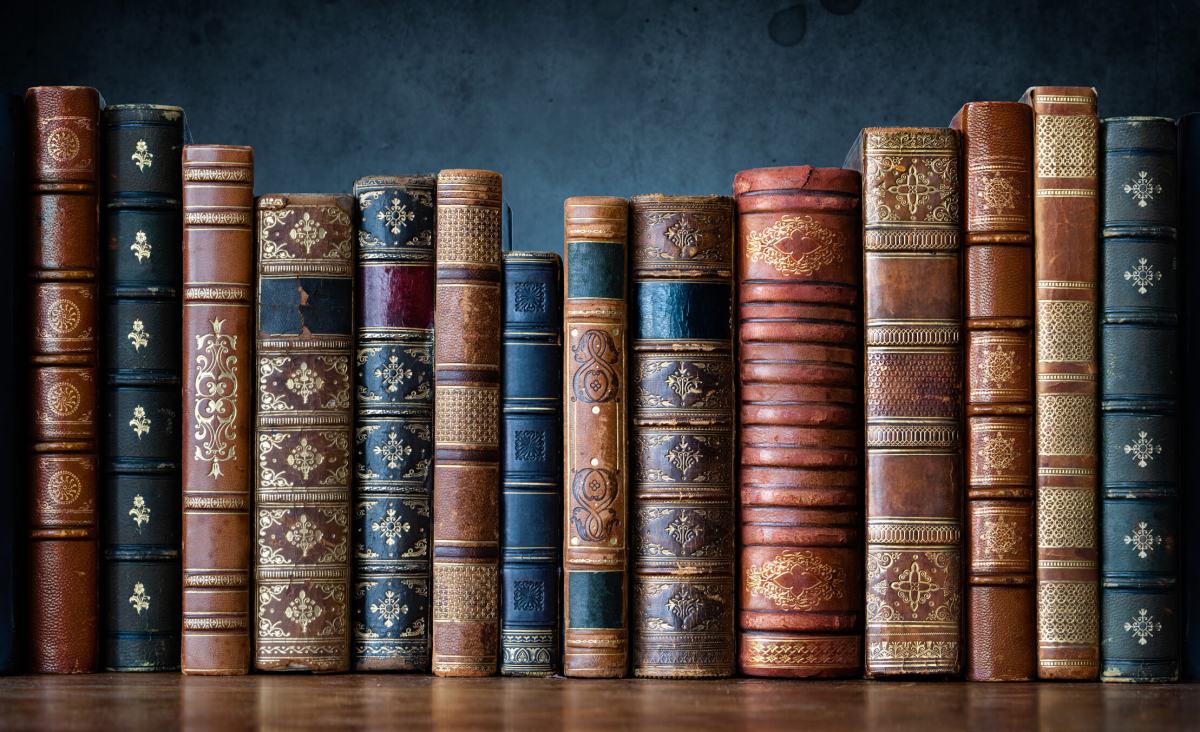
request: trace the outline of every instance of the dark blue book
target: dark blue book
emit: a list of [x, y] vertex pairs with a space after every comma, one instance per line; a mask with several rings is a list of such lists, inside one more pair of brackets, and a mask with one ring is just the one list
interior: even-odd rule
[[1178, 520], [1179, 437], [1178, 414], [1178, 325], [1176, 243], [1178, 182], [1176, 128], [1173, 119], [1128, 117], [1103, 120], [1102, 292], [1101, 297], [1101, 524], [1101, 678], [1105, 681], [1172, 681], [1179, 677]]
[[[23, 185], [25, 174], [23, 166], [24, 106], [20, 96], [5, 94], [3, 112], [0, 116], [0, 227], [0, 254], [8, 264], [4, 269], [3, 284], [0, 288], [0, 347], [5, 351], [4, 368], [8, 384], [21, 383], [25, 375], [16, 373], [26, 362], [22, 355], [17, 330], [24, 321], [13, 307], [21, 301], [22, 274], [26, 271], [21, 258], [24, 243], [20, 226], [24, 216]], [[26, 440], [20, 420], [10, 420], [0, 443], [0, 673], [14, 671], [16, 634], [16, 602], [18, 582], [18, 564], [16, 555], [17, 517], [21, 511], [20, 497], [23, 489], [19, 466], [23, 461], [16, 456]], [[10, 415], [23, 413], [21, 389], [9, 388], [0, 392], [0, 410]]]
[[180, 668], [180, 508], [181, 398], [181, 154], [184, 141], [184, 112], [176, 106], [112, 105], [104, 110], [101, 143], [104, 161], [102, 353], [104, 418], [100, 525], [103, 537], [101, 610], [103, 619], [103, 666], [112, 671], [162, 671]]
[[501, 650], [500, 672], [505, 675], [550, 675], [556, 671], [559, 645], [559, 581], [561, 569], [562, 439], [562, 347], [561, 260], [555, 252], [513, 251], [504, 254], [504, 307], [501, 446], [502, 461]]

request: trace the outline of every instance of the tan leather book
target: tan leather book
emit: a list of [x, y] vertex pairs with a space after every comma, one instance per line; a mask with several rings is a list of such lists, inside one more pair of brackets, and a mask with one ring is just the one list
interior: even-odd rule
[[1040, 679], [1095, 679], [1099, 671], [1099, 630], [1097, 520], [1097, 290], [1099, 225], [1098, 210], [1098, 133], [1097, 102], [1094, 90], [1082, 87], [1033, 87], [1022, 98], [1032, 107], [1034, 123], [1035, 322], [1037, 445], [1037, 616], [1038, 672]]
[[81, 673], [94, 671], [97, 653], [98, 614], [97, 473], [97, 357], [98, 303], [96, 277], [99, 249], [97, 204], [99, 95], [95, 89], [83, 87], [35, 87], [27, 90], [29, 189], [30, 368], [31, 444], [29, 483], [29, 644], [31, 670], [41, 673]]
[[865, 270], [866, 576], [865, 676], [957, 674], [960, 668], [962, 535], [961, 518], [962, 486], [961, 446], [962, 387], [960, 238], [961, 192], [959, 138], [954, 130], [941, 128], [867, 128], [846, 164], [863, 172]]
[[258, 239], [255, 512], [255, 666], [256, 670], [334, 672], [350, 670], [350, 515], [354, 258], [353, 198], [345, 195], [305, 194], [275, 194], [258, 197], [256, 207]]
[[734, 658], [734, 390], [732, 325], [734, 212], [732, 199], [725, 196], [667, 196], [655, 194], [634, 197], [631, 202], [632, 269], [630, 307], [632, 443], [630, 448], [631, 494], [633, 505], [631, 599], [632, 670], [638, 677], [711, 678], [732, 675]]
[[183, 154], [183, 404], [184, 426], [182, 430], [183, 550], [182, 650], [181, 669], [185, 674], [223, 675], [248, 673], [250, 657], [249, 626], [249, 489], [253, 460], [251, 449], [252, 342], [254, 338], [251, 305], [253, 301], [253, 150], [246, 146], [186, 145]]
[[610, 197], [569, 197], [564, 204], [565, 263], [564, 300], [564, 641], [563, 674], [569, 677], [618, 678], [625, 675], [628, 663], [627, 576], [627, 451], [626, 372], [626, 252], [628, 240], [628, 205], [626, 199]]
[[971, 680], [1027, 680], [1035, 677], [1033, 530], [1032, 231], [1032, 116], [1028, 106], [1014, 102], [977, 102], [964, 105], [951, 124], [962, 133], [965, 205], [965, 297], [967, 340], [966, 450], [968, 567], [967, 580], [966, 677]]
[[500, 174], [483, 170], [442, 170], [437, 181], [435, 351], [432, 670], [438, 676], [487, 676], [497, 672], [499, 645], [499, 427], [501, 316], [501, 234], [502, 180]]

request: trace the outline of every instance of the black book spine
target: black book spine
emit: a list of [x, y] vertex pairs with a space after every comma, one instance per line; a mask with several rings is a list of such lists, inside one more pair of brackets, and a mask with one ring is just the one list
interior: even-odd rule
[[[0, 346], [6, 355], [4, 360], [5, 384], [20, 384], [25, 374], [16, 372], [27, 362], [18, 349], [23, 340], [18, 338], [17, 330], [25, 320], [15, 311], [16, 304], [24, 302], [21, 275], [27, 270], [20, 255], [23, 238], [20, 228], [24, 216], [23, 197], [24, 168], [23, 151], [25, 109], [21, 97], [5, 94], [0, 122], [0, 226], [4, 227], [0, 240], [0, 254], [9, 265], [5, 268], [0, 293]], [[17, 517], [20, 513], [21, 460], [17, 458], [14, 448], [25, 444], [21, 420], [10, 419], [0, 441], [0, 520], [0, 674], [14, 670], [17, 625], [16, 616], [16, 596], [18, 584], [17, 538]], [[21, 389], [9, 388], [0, 391], [0, 410], [9, 415], [24, 414]]]
[[181, 156], [183, 141], [183, 111], [176, 107], [153, 105], [121, 105], [106, 108], [103, 115], [104, 193], [102, 220], [104, 232], [103, 265], [102, 355], [104, 412], [101, 513], [103, 565], [104, 668], [116, 671], [178, 670], [180, 655], [180, 586], [181, 316]]
[[[1200, 411], [1200, 380], [1185, 377], [1181, 379], [1181, 413], [1187, 416], [1181, 423], [1180, 445], [1189, 446], [1181, 457], [1182, 474], [1181, 485], [1189, 487], [1182, 492], [1181, 525], [1188, 528], [1181, 535], [1182, 622], [1183, 678], [1190, 681], [1200, 680], [1200, 535], [1190, 529], [1200, 525], [1200, 491], [1191, 488], [1200, 480], [1200, 450], [1193, 448], [1200, 433], [1194, 418]], [[1179, 167], [1179, 282], [1196, 283], [1200, 277], [1200, 208], [1193, 203], [1200, 200], [1200, 113], [1185, 115], [1178, 121]], [[1178, 289], [1181, 312], [1180, 364], [1194, 363], [1200, 355], [1200, 288], [1183, 286]]]
[[561, 558], [562, 470], [562, 349], [561, 260], [556, 253], [515, 250], [504, 255], [504, 309], [501, 440], [502, 468], [501, 520], [502, 524], [501, 589], [501, 674], [516, 676], [550, 675], [556, 671], [559, 654], [559, 610]]

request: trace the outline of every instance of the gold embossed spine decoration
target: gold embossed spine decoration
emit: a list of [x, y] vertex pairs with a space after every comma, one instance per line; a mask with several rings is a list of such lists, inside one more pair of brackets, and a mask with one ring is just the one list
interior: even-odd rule
[[438, 176], [436, 194], [436, 252], [435, 359], [432, 640], [432, 670], [438, 676], [488, 676], [497, 672], [499, 648], [499, 374], [501, 319], [501, 230], [502, 180], [500, 174], [482, 170], [442, 170]]

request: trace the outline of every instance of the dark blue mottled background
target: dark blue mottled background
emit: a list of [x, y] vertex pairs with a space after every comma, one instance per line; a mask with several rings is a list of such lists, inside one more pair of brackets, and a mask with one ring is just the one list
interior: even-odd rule
[[444, 167], [485, 167], [503, 172], [518, 248], [561, 249], [561, 199], [576, 194], [727, 193], [736, 170], [756, 166], [807, 163], [837, 166], [860, 127], [870, 125], [945, 125], [964, 100], [1018, 98], [1029, 84], [1090, 84], [1100, 89], [1101, 113], [1177, 115], [1200, 109], [1200, 1], [988, 0], [953, 2], [822, 0], [639, 2], [632, 0], [487, 1], [256, 0], [81, 2], [74, 0], [17, 0], [0, 12], [0, 72], [9, 91], [37, 83], [94, 85], [109, 102], [162, 102], [186, 107], [195, 141], [254, 145], [257, 193], [347, 191], [355, 178], [366, 174], [431, 171]]

